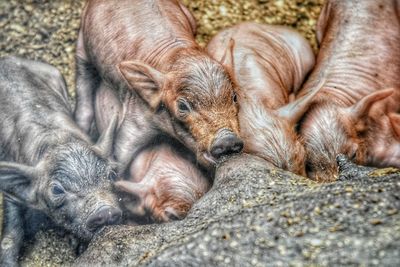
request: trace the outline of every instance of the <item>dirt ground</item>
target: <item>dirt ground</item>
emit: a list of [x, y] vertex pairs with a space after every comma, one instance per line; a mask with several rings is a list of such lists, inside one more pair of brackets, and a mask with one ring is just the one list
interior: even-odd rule
[[[75, 44], [79, 27], [80, 14], [85, 1], [73, 0], [0, 0], [0, 56], [11, 55], [16, 55], [32, 59], [42, 60], [52, 64], [61, 70], [66, 79], [71, 97], [74, 98]], [[254, 21], [262, 23], [286, 25], [295, 28], [310, 41], [315, 51], [317, 51], [314, 29], [323, 0], [188, 0], [183, 0], [184, 4], [193, 12], [198, 24], [197, 39], [202, 46], [219, 30], [242, 21]], [[40, 235], [33, 250], [27, 252], [23, 265], [30, 266], [54, 266], [67, 264], [73, 259], [73, 255], [64, 238], [59, 239], [53, 232]]]

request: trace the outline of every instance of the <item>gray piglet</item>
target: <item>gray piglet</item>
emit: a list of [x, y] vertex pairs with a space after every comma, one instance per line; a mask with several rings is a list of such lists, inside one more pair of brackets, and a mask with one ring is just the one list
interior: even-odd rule
[[72, 118], [72, 112], [68, 101], [65, 81], [57, 69], [47, 64], [14, 57], [0, 58], [0, 150], [1, 154], [0, 171], [0, 190], [4, 192], [4, 211], [0, 266], [18, 266], [18, 259], [23, 241], [41, 227], [49, 228], [50, 224], [66, 230], [82, 240], [89, 241], [102, 226], [119, 223], [121, 216], [121, 211], [118, 206], [118, 202], [112, 191], [112, 180], [115, 179], [114, 163], [110, 158], [116, 119], [113, 119], [108, 128], [100, 138], [97, 144], [92, 144], [89, 137], [76, 125]]

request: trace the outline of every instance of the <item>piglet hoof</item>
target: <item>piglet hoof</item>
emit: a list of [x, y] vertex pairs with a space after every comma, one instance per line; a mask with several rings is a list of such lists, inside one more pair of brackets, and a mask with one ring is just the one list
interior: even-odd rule
[[84, 241], [80, 242], [79, 243], [76, 248], [75, 251], [76, 255], [79, 256], [84, 252], [85, 252], [88, 246], [88, 243], [86, 242], [82, 242]]
[[364, 177], [373, 170], [375, 169], [375, 168], [363, 166], [358, 165], [350, 161], [348, 157], [342, 154], [338, 154], [336, 158], [339, 170], [339, 176], [338, 181], [354, 180], [355, 179]]
[[88, 243], [80, 240], [80, 239], [74, 236], [70, 235], [69, 237], [68, 235], [68, 242], [69, 244], [72, 248], [77, 256], [81, 255], [86, 249], [88, 245]]

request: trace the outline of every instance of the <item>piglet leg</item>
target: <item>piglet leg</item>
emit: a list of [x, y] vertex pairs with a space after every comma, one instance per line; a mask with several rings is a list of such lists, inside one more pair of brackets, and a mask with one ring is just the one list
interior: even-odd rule
[[[114, 90], [110, 89], [105, 83], [101, 83], [96, 90], [96, 100], [94, 104], [95, 116], [96, 126], [99, 132], [102, 133], [106, 130], [107, 126], [111, 123], [113, 116], [117, 115], [119, 118], [123, 118], [123, 112], [122, 104], [119, 99]], [[119, 121], [118, 125], [121, 123]]]
[[24, 233], [23, 224], [23, 208], [11, 200], [4, 196], [3, 205], [4, 203], [4, 211], [3, 224], [1, 244], [0, 266], [5, 266], [10, 267], [15, 266], [19, 266], [18, 261], [18, 257], [22, 244]]
[[99, 78], [93, 65], [88, 62], [86, 54], [83, 43], [82, 32], [79, 33], [77, 46], [76, 71], [76, 105], [74, 114], [74, 118], [79, 127], [87, 133], [89, 132], [94, 116], [94, 108], [93, 104], [94, 100], [94, 93], [100, 82]]

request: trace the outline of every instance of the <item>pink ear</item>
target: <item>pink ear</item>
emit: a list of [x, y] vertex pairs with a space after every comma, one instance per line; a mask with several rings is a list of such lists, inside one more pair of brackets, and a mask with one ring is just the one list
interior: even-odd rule
[[161, 101], [162, 89], [166, 81], [166, 76], [162, 73], [155, 69], [149, 65], [139, 61], [126, 61], [119, 64], [118, 67], [121, 73], [126, 80], [130, 87], [134, 90], [154, 109], [158, 107]]
[[123, 180], [122, 180], [114, 183], [114, 186], [120, 191], [121, 191], [136, 195], [137, 196], [142, 199], [144, 199], [147, 194], [149, 189], [146, 185], [139, 183], [134, 183], [129, 181]]
[[385, 89], [387, 90], [382, 90], [368, 95], [361, 99], [360, 101], [349, 108], [350, 115], [357, 120], [365, 116], [367, 116], [372, 106], [379, 101], [381, 101], [392, 95], [395, 91], [392, 89]]
[[329, 14], [331, 9], [331, 5], [329, 1], [327, 1], [324, 5], [321, 11], [317, 22], [316, 29], [316, 34], [318, 43], [321, 44], [322, 40], [326, 30], [326, 28], [328, 24], [329, 18]]
[[392, 113], [388, 115], [389, 117], [390, 122], [394, 132], [397, 136], [397, 137], [400, 141], [400, 114], [399, 114]]
[[223, 66], [227, 68], [233, 72], [234, 70], [234, 56], [233, 54], [235, 43], [234, 39], [230, 38], [229, 42], [225, 51], [222, 57], [219, 61]]
[[196, 21], [193, 16], [191, 12], [190, 12], [186, 6], [185, 6], [180, 2], [179, 1], [179, 5], [181, 9], [185, 15], [189, 22], [193, 35], [193, 36], [196, 35], [197, 25]]
[[295, 125], [301, 118], [308, 109], [313, 100], [315, 96], [321, 89], [325, 84], [325, 79], [322, 78], [317, 81], [317, 84], [313, 85], [308, 91], [306, 95], [304, 95], [292, 102], [284, 106], [277, 110], [279, 116], [287, 120], [292, 124]]

